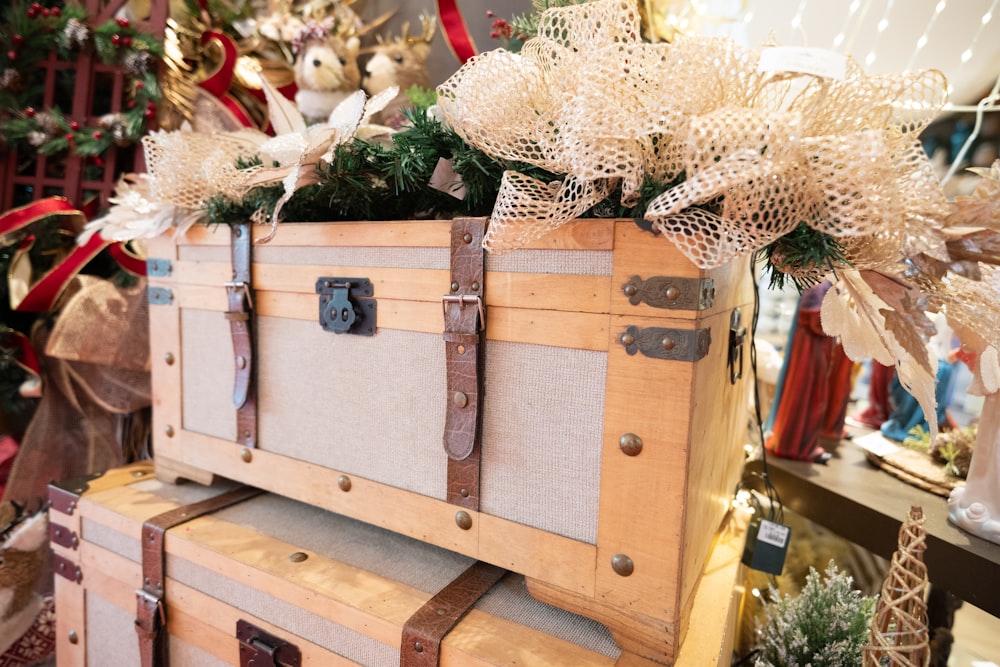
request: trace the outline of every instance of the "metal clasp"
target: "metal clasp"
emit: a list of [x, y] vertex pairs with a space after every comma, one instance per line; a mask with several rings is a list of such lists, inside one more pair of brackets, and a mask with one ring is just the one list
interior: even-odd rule
[[321, 277], [316, 281], [315, 290], [319, 296], [319, 322], [324, 330], [339, 334], [346, 333], [367, 336], [373, 336], [376, 330], [377, 302], [373, 297], [374, 291], [371, 281], [365, 278]]
[[731, 315], [730, 326], [728, 356], [727, 365], [729, 369], [730, 379], [731, 384], [735, 384], [743, 376], [743, 349], [746, 336], [746, 328], [741, 325], [742, 318], [740, 309], [734, 309]]
[[447, 316], [447, 307], [449, 303], [458, 303], [460, 308], [464, 308], [466, 304], [470, 304], [475, 303], [478, 311], [479, 323], [479, 331], [485, 329], [485, 317], [482, 298], [476, 295], [446, 295], [441, 297], [443, 314]]

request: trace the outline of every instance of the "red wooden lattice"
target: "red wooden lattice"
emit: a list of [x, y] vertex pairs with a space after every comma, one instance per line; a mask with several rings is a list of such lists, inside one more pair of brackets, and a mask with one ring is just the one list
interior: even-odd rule
[[[78, 207], [106, 207], [120, 174], [143, 169], [141, 151], [138, 146], [111, 148], [97, 160], [64, 153], [50, 156], [23, 152], [0, 150], [0, 212], [50, 196], [63, 195]], [[104, 65], [91, 53], [79, 52], [75, 61], [61, 61], [53, 54], [36, 66], [45, 70], [44, 109], [58, 106], [71, 118], [87, 126], [95, 126], [100, 116], [122, 110], [125, 76], [120, 67]], [[168, 13], [169, 0], [151, 0], [147, 17], [129, 17], [136, 28], [162, 39]], [[84, 0], [83, 5], [87, 13], [89, 24], [94, 27], [116, 17], [125, 5], [135, 5], [127, 0]], [[59, 82], [72, 81], [72, 99], [58, 99]]]

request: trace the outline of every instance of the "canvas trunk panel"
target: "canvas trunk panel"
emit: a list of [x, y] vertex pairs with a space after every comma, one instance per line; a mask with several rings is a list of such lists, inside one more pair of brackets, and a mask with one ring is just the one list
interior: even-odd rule
[[[749, 365], [743, 362], [744, 333], [752, 315], [751, 280], [746, 262], [700, 271], [669, 243], [627, 219], [574, 221], [524, 249], [495, 255], [478, 250], [483, 220], [282, 224], [273, 241], [253, 246], [250, 278], [236, 281], [230, 230], [194, 228], [183, 238], [151, 241], [149, 254], [164, 270], [149, 283], [162, 297], [150, 308], [154, 391], [154, 444], [157, 474], [162, 480], [231, 478], [520, 573], [535, 596], [608, 623], [622, 648], [654, 660], [672, 661], [683, 635], [692, 594], [742, 467]], [[256, 438], [248, 443], [233, 391], [251, 368]], [[247, 309], [253, 349], [235, 343], [233, 321]], [[233, 301], [234, 281], [250, 285]]]

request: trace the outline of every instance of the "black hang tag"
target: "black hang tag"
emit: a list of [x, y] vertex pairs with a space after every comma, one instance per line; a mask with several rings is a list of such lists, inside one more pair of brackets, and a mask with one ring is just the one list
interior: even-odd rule
[[746, 543], [742, 557], [742, 563], [753, 569], [776, 575], [781, 575], [787, 552], [791, 530], [788, 526], [765, 519], [754, 518], [749, 525]]

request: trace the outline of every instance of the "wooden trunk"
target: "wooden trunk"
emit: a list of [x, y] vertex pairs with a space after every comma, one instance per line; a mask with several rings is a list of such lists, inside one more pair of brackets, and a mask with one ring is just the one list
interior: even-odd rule
[[[698, 579], [743, 467], [749, 366], [741, 337], [730, 332], [748, 325], [752, 312], [749, 268], [741, 262], [710, 271], [699, 270], [663, 239], [640, 229], [632, 220], [581, 220], [565, 226], [526, 249], [485, 257], [485, 336], [482, 377], [480, 490], [478, 509], [448, 502], [448, 458], [441, 444], [447, 403], [453, 399], [446, 382], [442, 303], [451, 286], [450, 221], [281, 224], [273, 241], [254, 247], [252, 273], [257, 383], [257, 441], [254, 449], [237, 444], [236, 413], [232, 403], [234, 362], [225, 283], [233, 279], [228, 229], [195, 228], [182, 239], [162, 238], [150, 244], [151, 328], [154, 395], [154, 450], [158, 477], [209, 482], [218, 474], [521, 573], [534, 596], [606, 623], [625, 651], [668, 664], [676, 659]], [[318, 278], [369, 278], [377, 305], [376, 333], [370, 336], [328, 333], [318, 323]]]
[[[471, 558], [273, 494], [262, 494], [170, 529], [165, 535], [165, 631], [169, 665], [209, 667], [241, 664], [241, 644], [235, 634], [244, 622], [298, 648], [303, 666], [360, 665], [383, 667], [400, 664], [402, 625], [435, 594], [473, 562]], [[138, 591], [143, 587], [143, 524], [155, 516], [217, 495], [233, 487], [230, 481], [210, 486], [166, 484], [156, 479], [149, 463], [139, 463], [54, 492], [50, 514], [56, 562], [57, 656], [59, 667], [134, 667], [140, 664], [135, 624]], [[467, 667], [494, 665], [592, 667], [652, 665], [620, 650], [606, 626], [531, 598], [521, 575], [507, 572], [445, 636], [440, 649], [440, 664]], [[698, 631], [693, 630], [678, 665], [729, 665], [733, 613], [738, 606], [732, 586], [738, 565], [742, 533], [737, 530], [716, 546], [699, 587], [694, 612]]]

